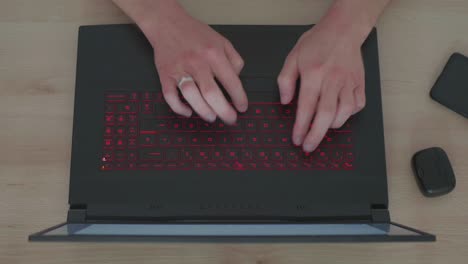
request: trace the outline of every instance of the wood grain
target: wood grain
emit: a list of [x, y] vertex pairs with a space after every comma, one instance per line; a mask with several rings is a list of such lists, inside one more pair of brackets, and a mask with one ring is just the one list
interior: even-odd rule
[[[438, 242], [425, 244], [225, 244], [144, 243], [136, 244], [116, 243], [110, 244], [78, 243], [28, 243], [26, 235], [65, 220], [68, 183], [76, 54], [77, 29], [79, 25], [90, 24], [124, 23], [129, 21], [109, 0], [76, 0], [72, 1], [50, 0], [1, 0], [0, 8], [0, 263], [227, 263], [398, 263], [466, 263], [468, 243], [468, 158], [468, 121], [430, 100], [428, 93], [450, 54], [456, 51], [468, 54], [468, 0], [418, 0], [394, 1], [379, 22], [379, 41], [384, 108], [384, 120], [391, 209], [393, 220], [438, 234]], [[181, 1], [193, 15], [208, 23], [237, 24], [307, 24], [316, 22], [332, 1], [280, 0], [233, 1], [229, 0]], [[410, 170], [409, 159], [415, 151], [435, 145], [441, 146], [448, 152], [457, 175], [457, 189], [448, 196], [431, 199], [424, 198], [419, 192]]]

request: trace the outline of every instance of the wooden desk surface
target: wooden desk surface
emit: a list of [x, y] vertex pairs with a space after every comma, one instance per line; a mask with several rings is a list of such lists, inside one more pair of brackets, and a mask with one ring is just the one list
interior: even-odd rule
[[[164, 244], [27, 243], [27, 235], [56, 223], [64, 221], [67, 208], [69, 169], [76, 54], [77, 30], [79, 25], [129, 22], [127, 18], [108, 0], [77, 0], [71, 1], [49, 0], [1, 0], [0, 8], [0, 263], [193, 263], [402, 263], [465, 263], [468, 256], [468, 121], [429, 99], [428, 92], [451, 53], [457, 51], [468, 54], [468, 0], [408, 0], [394, 1], [379, 22], [379, 39], [384, 108], [384, 116], [391, 215], [394, 220], [438, 235], [437, 243], [412, 244]], [[331, 1], [275, 0], [238, 1], [226, 0], [186, 1], [181, 1], [192, 14], [209, 23], [268, 24], [306, 24], [316, 22]], [[456, 191], [447, 196], [431, 199], [425, 198], [419, 193], [409, 165], [412, 154], [421, 149], [435, 145], [441, 146], [448, 152], [458, 178]]]

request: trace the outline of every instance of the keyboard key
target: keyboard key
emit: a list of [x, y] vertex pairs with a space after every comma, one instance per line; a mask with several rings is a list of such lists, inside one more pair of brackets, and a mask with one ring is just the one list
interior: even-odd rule
[[114, 115], [112, 114], [106, 114], [105, 117], [105, 121], [106, 123], [110, 123], [114, 122]]
[[144, 92], [142, 95], [142, 99], [145, 100], [152, 100], [153, 98], [153, 93], [151, 92]]
[[278, 119], [275, 124], [276, 125], [276, 129], [281, 131], [288, 130], [291, 128], [291, 121], [287, 119]]
[[189, 161], [194, 160], [194, 152], [198, 151], [197, 150], [187, 149], [183, 150], [182, 151], [182, 157], [181, 155], [182, 160], [187, 160]]
[[107, 147], [111, 147], [113, 144], [113, 140], [111, 139], [104, 139], [104, 146]]
[[272, 129], [272, 125], [271, 121], [267, 120], [262, 120], [261, 122], [260, 120], [259, 129], [262, 130], [270, 130]]
[[123, 103], [121, 104], [117, 104], [117, 112], [124, 113], [133, 113], [137, 111], [137, 105], [133, 103]]
[[269, 160], [270, 156], [270, 154], [268, 150], [264, 149], [258, 149], [257, 151], [257, 155], [256, 155], [258, 160]]
[[295, 113], [295, 105], [289, 104], [290, 105], [286, 105], [282, 106], [281, 111], [280, 111], [282, 116], [285, 117], [294, 117]]
[[213, 160], [222, 160], [224, 157], [222, 152], [220, 151], [213, 151], [212, 156]]
[[265, 134], [263, 137], [263, 143], [266, 145], [274, 145], [276, 143], [275, 136], [276, 135], [270, 134]]
[[138, 135], [137, 131], [137, 127], [135, 126], [129, 126], [128, 129], [128, 136], [131, 137], [136, 137]]
[[124, 136], [126, 131], [125, 128], [126, 127], [120, 126], [116, 128], [116, 134], [119, 136]]
[[141, 137], [140, 136], [139, 144], [142, 145], [153, 145], [155, 142], [154, 135], [145, 135]]
[[264, 110], [264, 108], [260, 105], [254, 105], [250, 107], [249, 108], [248, 112], [249, 116], [260, 117], [264, 115], [265, 115]]
[[153, 103], [149, 102], [144, 102], [142, 105], [141, 112], [143, 112], [145, 114], [149, 114], [153, 112]]
[[251, 150], [247, 150], [243, 149], [241, 152], [242, 160], [252, 160], [253, 158], [253, 154]]
[[201, 143], [200, 136], [198, 135], [190, 135], [189, 138], [189, 143], [191, 143], [193, 145], [200, 145]]
[[238, 150], [231, 149], [227, 149], [229, 150], [226, 150], [226, 159], [229, 160], [239, 160], [240, 157], [239, 152]]
[[112, 160], [112, 152], [108, 151], [104, 151], [102, 156], [102, 160], [103, 162], [107, 162]]
[[143, 160], [156, 160], [160, 161], [164, 160], [164, 154], [162, 150], [144, 150], [141, 152], [141, 156]]
[[282, 134], [278, 136], [279, 140], [278, 143], [281, 145], [285, 145], [287, 146], [292, 144], [291, 140], [291, 136], [287, 134]]
[[257, 145], [261, 143], [259, 136], [255, 134], [256, 135], [248, 135], [248, 144], [253, 145]]
[[197, 121], [195, 120], [186, 120], [183, 124], [184, 131], [185, 130], [198, 130], [198, 128]]
[[273, 160], [280, 161], [284, 159], [283, 155], [284, 155], [282, 150], [280, 149], [273, 149], [271, 153], [271, 159]]
[[199, 126], [200, 130], [210, 130], [210, 131], [214, 129], [216, 127], [215, 123], [209, 123], [204, 121], [200, 121]]
[[186, 136], [182, 135], [178, 135], [174, 136], [174, 143], [180, 145], [184, 145], [186, 142]]
[[211, 158], [210, 159], [210, 154], [211, 154], [209, 149], [201, 149], [197, 152], [196, 159], [199, 160], [210, 160]]
[[138, 100], [138, 93], [136, 92], [131, 92], [129, 96], [129, 100]]
[[134, 148], [137, 147], [137, 142], [135, 141], [138, 141], [134, 138], [129, 138], [128, 140], [128, 144], [126, 145], [130, 148]]
[[227, 135], [220, 135], [218, 138], [218, 144], [228, 145], [232, 143], [232, 139], [231, 136]]
[[166, 135], [158, 135], [158, 143], [161, 145], [169, 145], [171, 143], [170, 136]]
[[294, 161], [299, 159], [299, 155], [296, 150], [288, 150], [286, 154], [286, 156], [287, 160]]
[[115, 159], [115, 160], [119, 161], [123, 161], [126, 160], [127, 156], [125, 151], [117, 151], [114, 153]]
[[113, 168], [113, 164], [110, 163], [106, 163], [101, 166], [101, 170], [105, 171], [108, 170], [112, 170]]
[[246, 135], [244, 134], [237, 134], [233, 136], [234, 144], [241, 145], [246, 144]]
[[110, 126], [106, 126], [104, 130], [105, 132], [104, 131], [105, 136], [111, 136], [113, 133], [113, 128]]
[[354, 153], [349, 151], [346, 151], [344, 157], [344, 161], [346, 162], [350, 162], [354, 161]]
[[126, 116], [124, 114], [120, 114], [116, 116], [116, 118], [117, 122], [122, 123], [126, 122]]
[[257, 129], [257, 127], [256, 120], [242, 120], [242, 129], [244, 129], [248, 131], [256, 131]]
[[128, 151], [128, 156], [127, 154], [128, 160], [133, 161], [135, 161], [137, 158], [137, 153], [133, 151], [129, 152]]
[[179, 150], [175, 149], [169, 149], [165, 151], [165, 156], [166, 160], [172, 161], [176, 161], [180, 160], [179, 155]]
[[128, 117], [128, 122], [133, 123], [135, 123], [137, 120], [137, 115], [133, 114], [129, 114]]
[[118, 147], [122, 147], [126, 146], [126, 140], [122, 138], [117, 138], [116, 141], [116, 146]]

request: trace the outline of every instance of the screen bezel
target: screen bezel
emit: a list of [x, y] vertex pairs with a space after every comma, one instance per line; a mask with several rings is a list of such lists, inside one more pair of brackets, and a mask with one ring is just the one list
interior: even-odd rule
[[[412, 242], [430, 242], [436, 240], [436, 236], [425, 232], [392, 222], [389, 225], [401, 228], [413, 233], [408, 235], [391, 235], [387, 234], [383, 235], [315, 235], [304, 236], [290, 235], [253, 236], [202, 236], [204, 235], [188, 236], [164, 235], [165, 236], [150, 235], [79, 235], [48, 235], [48, 233], [69, 224], [63, 223], [33, 234], [29, 236], [29, 241], [67, 241], [100, 242], [146, 242], [231, 242], [250, 242], [254, 243], [267, 242]], [[175, 223], [175, 225], [194, 224], [192, 223]], [[362, 223], [348, 223], [346, 224], [363, 224]], [[311, 224], [325, 224], [323, 223], [308, 223]], [[265, 223], [258, 223], [258, 225], [265, 225]], [[207, 223], [200, 223], [202, 225]]]

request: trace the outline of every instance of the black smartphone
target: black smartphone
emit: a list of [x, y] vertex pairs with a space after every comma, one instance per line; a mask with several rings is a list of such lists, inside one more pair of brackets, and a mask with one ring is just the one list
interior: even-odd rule
[[438, 79], [431, 90], [430, 94], [431, 98], [455, 112], [467, 118], [468, 118], [468, 58], [459, 53], [452, 54]]

